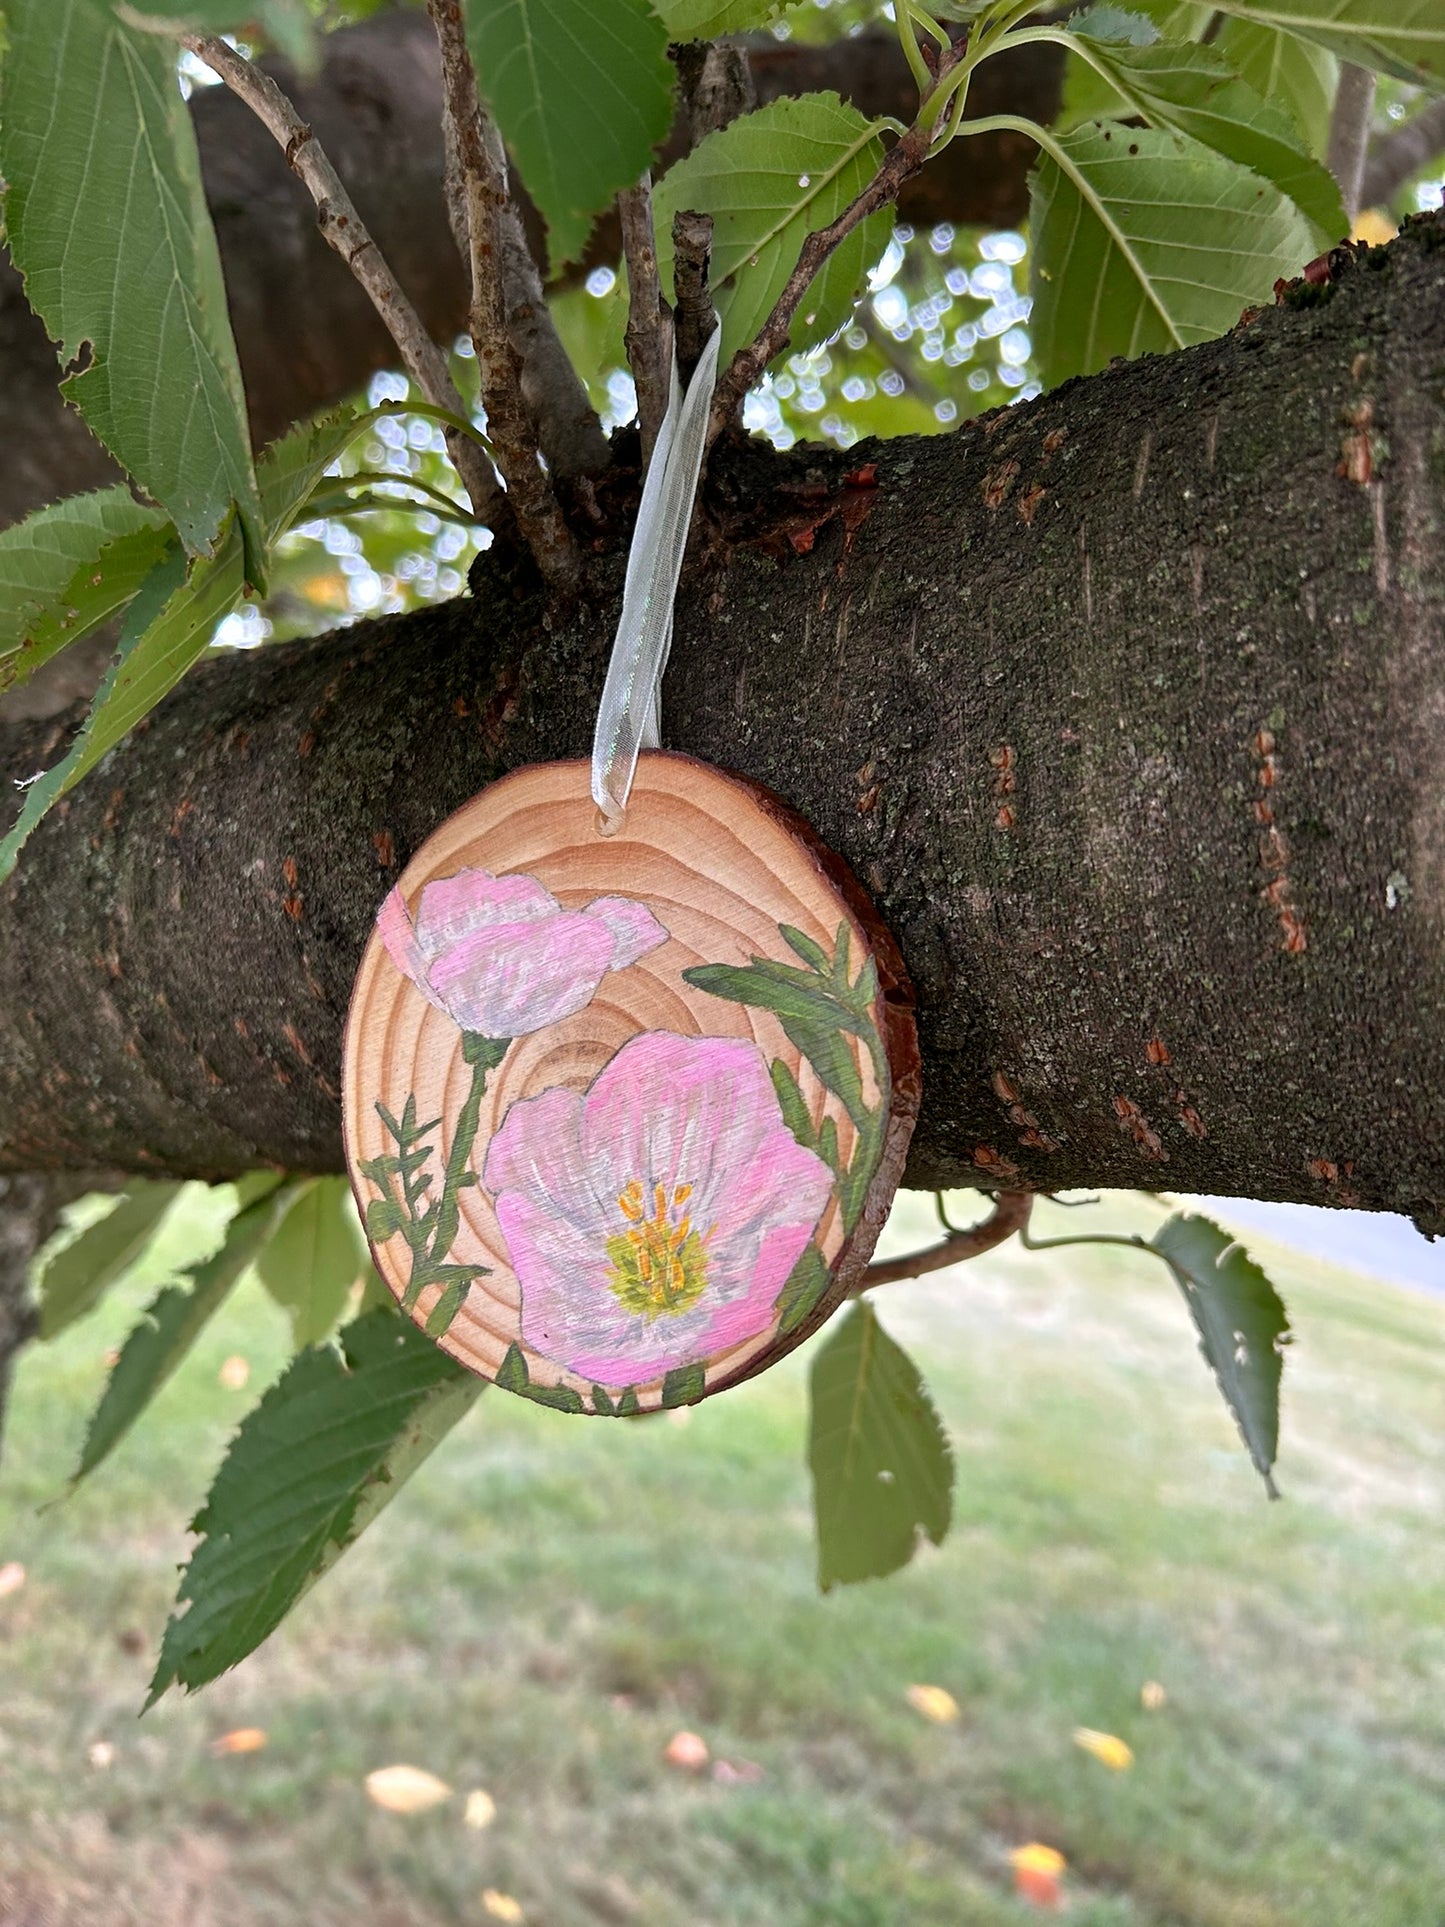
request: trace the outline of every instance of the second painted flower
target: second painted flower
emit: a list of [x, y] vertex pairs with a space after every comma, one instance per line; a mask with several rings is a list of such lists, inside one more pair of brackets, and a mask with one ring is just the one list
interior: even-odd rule
[[668, 932], [645, 905], [622, 896], [601, 897], [577, 911], [566, 911], [536, 878], [522, 873], [497, 877], [478, 867], [426, 884], [413, 918], [398, 887], [389, 893], [377, 918], [378, 930], [394, 963], [429, 1001], [463, 1029], [494, 1039], [508, 1039], [537, 1032], [587, 1007], [607, 972], [624, 969], [668, 940]]
[[521, 1331], [524, 1345], [576, 1374], [608, 1387], [639, 1383], [741, 1343], [769, 1327], [778, 1295], [808, 1243], [833, 1190], [834, 1173], [822, 1159], [798, 1143], [783, 1120], [765, 1059], [749, 1041], [648, 1031], [632, 1039], [603, 1068], [585, 1093], [556, 1088], [513, 1103], [488, 1148], [483, 1174], [522, 1294]]

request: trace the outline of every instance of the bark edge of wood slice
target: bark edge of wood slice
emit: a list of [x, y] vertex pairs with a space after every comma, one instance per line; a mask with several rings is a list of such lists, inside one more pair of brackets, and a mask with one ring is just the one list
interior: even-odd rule
[[911, 986], [893, 939], [847, 867], [781, 799], [751, 781], [678, 753], [642, 755], [624, 822], [616, 836], [601, 836], [586, 762], [521, 767], [474, 797], [426, 839], [383, 904], [357, 973], [344, 1040], [342, 1105], [348, 1170], [377, 1269], [407, 1314], [470, 1371], [560, 1410], [622, 1416], [696, 1401], [770, 1366], [822, 1324], [862, 1277], [900, 1178], [922, 1091]]

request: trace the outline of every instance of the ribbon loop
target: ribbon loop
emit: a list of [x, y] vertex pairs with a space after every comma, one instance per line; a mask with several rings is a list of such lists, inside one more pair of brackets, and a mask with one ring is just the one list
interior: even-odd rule
[[721, 329], [716, 327], [705, 345], [684, 399], [674, 359], [669, 402], [648, 469], [627, 566], [623, 603], [597, 719], [592, 758], [592, 793], [601, 813], [603, 834], [613, 834], [622, 823], [640, 749], [660, 747], [660, 686], [672, 639], [673, 609], [703, 456], [707, 418], [718, 360]]

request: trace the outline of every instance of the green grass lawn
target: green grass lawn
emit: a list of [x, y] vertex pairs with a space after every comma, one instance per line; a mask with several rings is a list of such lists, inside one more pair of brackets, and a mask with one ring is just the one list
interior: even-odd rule
[[[899, 1577], [822, 1597], [816, 1592], [804, 1450], [806, 1354], [695, 1411], [633, 1424], [574, 1419], [490, 1392], [371, 1532], [258, 1655], [203, 1694], [136, 1718], [195, 1510], [232, 1426], [284, 1360], [281, 1316], [246, 1286], [128, 1442], [77, 1496], [53, 1508], [114, 1346], [146, 1293], [131, 1286], [20, 1368], [0, 1489], [0, 1561], [23, 1560], [28, 1584], [0, 1602], [0, 1921], [7, 1927], [429, 1927], [485, 1921], [484, 1888], [516, 1896], [529, 1926], [982, 1927], [1041, 1918], [1010, 1894], [1009, 1849], [1036, 1838], [1066, 1853], [1073, 1927], [1437, 1927], [1445, 1918], [1445, 1303], [1370, 1284], [1253, 1243], [1285, 1295], [1299, 1337], [1287, 1363], [1279, 1505], [1268, 1505], [1195, 1348], [1185, 1307], [1161, 1265], [1122, 1251], [998, 1252], [955, 1272], [878, 1292], [879, 1314], [925, 1370], [958, 1447], [954, 1532]], [[364, 1775], [399, 1760], [439, 1773], [458, 1795], [425, 1815], [398, 1818], [367, 1802]], [[755, 1784], [679, 1774], [660, 1755], [679, 1727], [702, 1733], [716, 1758], [762, 1768]], [[1112, 1200], [1090, 1213], [1042, 1209], [1043, 1229], [1152, 1228], [1160, 1214], [1145, 1201]], [[1136, 1752], [1132, 1770], [1113, 1774], [1071, 1742], [1080, 1724], [1121, 1735]], [[903, 1697], [916, 1682], [945, 1686], [962, 1708], [956, 1725], [929, 1725]], [[209, 1743], [240, 1725], [266, 1729], [264, 1751], [217, 1758]], [[905, 1199], [894, 1247], [931, 1237], [927, 1201]], [[469, 1831], [461, 1801], [476, 1786], [496, 1799], [495, 1824]], [[239, 1352], [252, 1364], [247, 1391], [222, 1388], [221, 1362]], [[1166, 1687], [1161, 1709], [1140, 1706], [1145, 1680]]]

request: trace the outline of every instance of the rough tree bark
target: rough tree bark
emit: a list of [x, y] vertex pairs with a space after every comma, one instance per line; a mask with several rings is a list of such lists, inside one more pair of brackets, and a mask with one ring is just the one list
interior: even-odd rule
[[[919, 1184], [1163, 1186], [1408, 1210], [1429, 1230], [1445, 1227], [1445, 389], [1445, 219], [1431, 217], [1388, 249], [1341, 257], [1334, 286], [1301, 289], [1215, 344], [1123, 366], [937, 438], [779, 456], [750, 443], [719, 451], [708, 495], [712, 537], [685, 576], [664, 708], [667, 739], [780, 790], [854, 866], [898, 936], [918, 987], [926, 1093], [909, 1174]], [[0, 900], [0, 1169], [116, 1167], [221, 1176], [267, 1161], [306, 1171], [338, 1168], [338, 1039], [351, 977], [377, 901], [428, 830], [478, 786], [520, 762], [586, 753], [620, 569], [616, 554], [597, 561], [592, 608], [553, 630], [525, 583], [480, 566], [471, 600], [214, 664], [193, 676], [37, 833]], [[0, 767], [35, 769], [57, 745], [37, 731], [0, 738]]]

